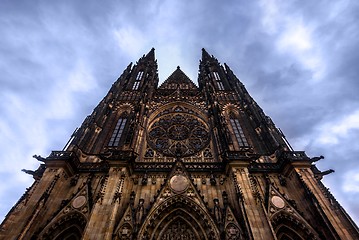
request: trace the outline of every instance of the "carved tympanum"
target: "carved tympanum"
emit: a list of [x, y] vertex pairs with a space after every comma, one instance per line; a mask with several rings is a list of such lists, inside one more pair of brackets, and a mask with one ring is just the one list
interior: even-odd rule
[[178, 221], [173, 221], [166, 229], [161, 235], [160, 238], [162, 240], [197, 240], [198, 238], [196, 233], [195, 235], [194, 229], [186, 222], [181, 219], [176, 220]]

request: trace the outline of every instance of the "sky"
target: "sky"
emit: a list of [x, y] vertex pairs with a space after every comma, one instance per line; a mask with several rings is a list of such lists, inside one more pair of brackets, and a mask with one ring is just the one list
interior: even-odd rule
[[225, 0], [221, 1], [187, 0], [176, 1], [166, 0], [147, 1], [143, 0], [101, 1], [26, 1], [0, 0], [0, 214], [0, 222], [33, 181], [32, 176], [22, 173], [21, 169], [37, 169], [39, 162], [31, 156], [35, 154], [47, 157], [52, 150], [62, 150], [72, 133], [105, 95], [113, 83], [130, 62], [135, 62], [154, 46], [158, 61], [160, 82], [162, 82], [179, 66], [193, 81], [197, 81], [198, 66], [202, 47], [212, 54], [222, 63], [227, 63], [264, 111], [284, 133], [295, 150], [303, 150], [311, 157], [322, 155], [326, 157], [316, 164], [320, 170], [334, 169], [335, 173], [325, 176], [323, 182], [355, 221], [359, 224], [359, 66], [359, 1], [341, 0], [332, 1], [316, 0], [287, 1], [271, 0], [248, 1], [242, 0]]

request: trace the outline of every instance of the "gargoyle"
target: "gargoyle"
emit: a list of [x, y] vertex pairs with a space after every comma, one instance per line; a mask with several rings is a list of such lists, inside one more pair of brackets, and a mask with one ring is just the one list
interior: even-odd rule
[[310, 158], [310, 162], [316, 162], [322, 159], [324, 159], [324, 156], [320, 155], [322, 156]]
[[33, 155], [33, 158], [37, 159], [38, 161], [45, 162], [46, 159], [42, 157], [40, 156], [42, 155]]

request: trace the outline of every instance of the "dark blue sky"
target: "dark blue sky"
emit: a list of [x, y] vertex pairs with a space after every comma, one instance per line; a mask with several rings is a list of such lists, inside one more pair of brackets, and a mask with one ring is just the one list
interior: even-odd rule
[[202, 47], [230, 66], [257, 102], [283, 131], [295, 150], [305, 150], [309, 156], [326, 156], [317, 165], [321, 170], [334, 169], [335, 173], [324, 177], [324, 182], [357, 223], [359, 220], [359, 105], [359, 44], [359, 1], [328, 1], [321, 0], [283, 1], [270, 0], [254, 1], [131, 1], [10, 1], [2, 0], [0, 4], [0, 145], [0, 221], [31, 183], [33, 179], [20, 169], [36, 169], [39, 163], [30, 156], [37, 154], [46, 156], [53, 150], [61, 150], [74, 130], [99, 102], [113, 83], [131, 61], [137, 61], [140, 56], [155, 46], [159, 67], [160, 80], [164, 81], [178, 66], [196, 83], [198, 67]]

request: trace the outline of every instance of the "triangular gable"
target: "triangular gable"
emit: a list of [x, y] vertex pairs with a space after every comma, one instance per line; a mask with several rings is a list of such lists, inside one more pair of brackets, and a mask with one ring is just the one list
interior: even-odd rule
[[135, 229], [133, 215], [132, 210], [130, 205], [129, 204], [126, 210], [115, 231], [116, 235], [120, 237], [120, 239], [130, 239], [134, 229]]
[[88, 185], [87, 184], [82, 188], [74, 195], [72, 199], [67, 202], [67, 203], [56, 215], [47, 225], [42, 231], [39, 236], [40, 240], [42, 235], [46, 239], [50, 239], [48, 234], [53, 232], [54, 229], [61, 229], [63, 222], [70, 219], [76, 219], [77, 224], [78, 224], [84, 228], [90, 216], [90, 210], [91, 212], [89, 198], [90, 194]]
[[214, 220], [211, 215], [207, 207], [199, 193], [196, 187], [191, 180], [182, 162], [177, 161], [173, 167], [167, 178], [167, 181], [163, 185], [155, 199], [151, 208], [148, 213], [147, 217], [140, 230], [137, 236], [144, 237], [160, 237], [156, 235], [158, 229], [166, 228], [168, 220], [170, 220], [166, 218], [172, 214], [176, 214], [171, 217], [179, 217], [177, 221], [185, 221], [189, 220], [193, 229], [196, 229], [196, 233], [199, 233], [198, 237], [205, 240], [204, 236], [213, 235], [219, 239], [219, 231]]
[[227, 239], [244, 239], [244, 233], [234, 215], [233, 212], [229, 206], [228, 205], [225, 211], [224, 227], [226, 238]]
[[267, 202], [267, 212], [269, 219], [273, 222], [281, 221], [278, 219], [285, 218], [289, 218], [293, 219], [292, 223], [293, 222], [305, 231], [307, 234], [311, 234], [319, 238], [318, 234], [305, 219], [296, 209], [294, 201], [287, 198], [283, 195], [270, 183]]
[[181, 89], [185, 90], [190, 89], [195, 90], [198, 88], [197, 87], [186, 75], [178, 66], [177, 69], [163, 82], [159, 88], [160, 89]]
[[173, 167], [170, 173], [168, 174], [166, 184], [162, 188], [159, 194], [157, 199], [158, 203], [159, 203], [169, 197], [179, 195], [189, 197], [191, 198], [202, 207], [205, 209], [207, 209], [201, 197], [196, 188], [192, 182], [188, 173], [185, 168], [184, 164], [180, 161], [177, 161]]

